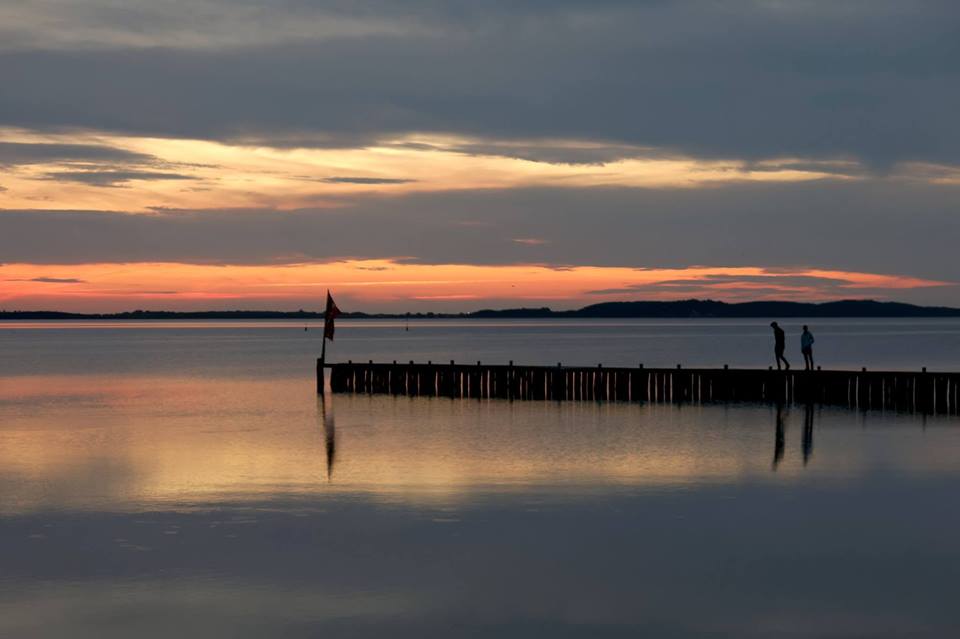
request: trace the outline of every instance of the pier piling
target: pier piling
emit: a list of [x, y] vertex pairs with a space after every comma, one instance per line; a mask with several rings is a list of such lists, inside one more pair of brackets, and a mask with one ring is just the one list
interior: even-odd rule
[[317, 391], [323, 393], [324, 369], [329, 367], [331, 391], [338, 393], [389, 394], [396, 395], [540, 401], [622, 401], [684, 404], [730, 402], [762, 402], [782, 404], [819, 404], [851, 407], [861, 410], [892, 410], [951, 415], [960, 414], [960, 373], [918, 371], [816, 370], [731, 369], [726, 365], [721, 369], [677, 368], [646, 368], [641, 364], [635, 368], [562, 366], [537, 366], [472, 364], [398, 363], [353, 362], [329, 364], [317, 360]]

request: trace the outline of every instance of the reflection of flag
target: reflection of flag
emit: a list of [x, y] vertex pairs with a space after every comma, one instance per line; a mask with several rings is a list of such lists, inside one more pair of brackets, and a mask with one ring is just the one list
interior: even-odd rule
[[333, 341], [334, 337], [334, 320], [341, 312], [339, 308], [336, 305], [329, 291], [328, 290], [326, 304], [324, 330], [324, 338]]

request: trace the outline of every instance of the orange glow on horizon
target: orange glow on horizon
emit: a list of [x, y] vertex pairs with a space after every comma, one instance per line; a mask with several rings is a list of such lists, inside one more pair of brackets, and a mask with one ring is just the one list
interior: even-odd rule
[[0, 266], [0, 301], [7, 310], [71, 310], [104, 311], [140, 308], [186, 310], [239, 308], [290, 309], [316, 307], [327, 287], [335, 291], [344, 310], [375, 311], [382, 307], [399, 310], [407, 303], [444, 304], [444, 308], [466, 310], [484, 307], [485, 302], [526, 304], [541, 303], [561, 308], [622, 299], [687, 299], [696, 297], [727, 300], [768, 299], [818, 300], [860, 297], [923, 287], [947, 286], [952, 283], [904, 276], [816, 269], [775, 270], [762, 267], [697, 267], [665, 269], [583, 266], [559, 268], [541, 265], [478, 266], [474, 265], [400, 263], [388, 260], [353, 260], [287, 265], [221, 266], [167, 263], [51, 265], [11, 264]]

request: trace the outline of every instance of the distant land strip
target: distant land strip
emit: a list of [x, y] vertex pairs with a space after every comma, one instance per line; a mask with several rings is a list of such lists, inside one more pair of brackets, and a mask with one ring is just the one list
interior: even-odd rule
[[[868, 300], [850, 300], [816, 303], [777, 301], [762, 301], [731, 303], [709, 300], [683, 300], [679, 301], [639, 301], [598, 303], [575, 310], [555, 310], [545, 307], [538, 308], [490, 309], [459, 313], [382, 313], [344, 312], [339, 317], [347, 319], [441, 319], [542, 318], [915, 318], [960, 317], [960, 308], [921, 306], [903, 303]], [[114, 313], [73, 313], [53, 311], [11, 311], [1, 310], [0, 320], [201, 320], [224, 319], [323, 319], [323, 313], [301, 310], [292, 312], [247, 310], [217, 311], [164, 311], [142, 310]]]

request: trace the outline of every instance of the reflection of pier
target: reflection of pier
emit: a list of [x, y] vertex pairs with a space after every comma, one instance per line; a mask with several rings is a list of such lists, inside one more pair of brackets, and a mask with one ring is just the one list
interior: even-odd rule
[[429, 363], [349, 363], [318, 365], [318, 375], [329, 367], [331, 388], [334, 392], [528, 400], [626, 401], [672, 403], [729, 402], [818, 403], [864, 409], [885, 409], [960, 415], [960, 373], [865, 371], [790, 371], [735, 369], [675, 369], [542, 366], [439, 364]]

